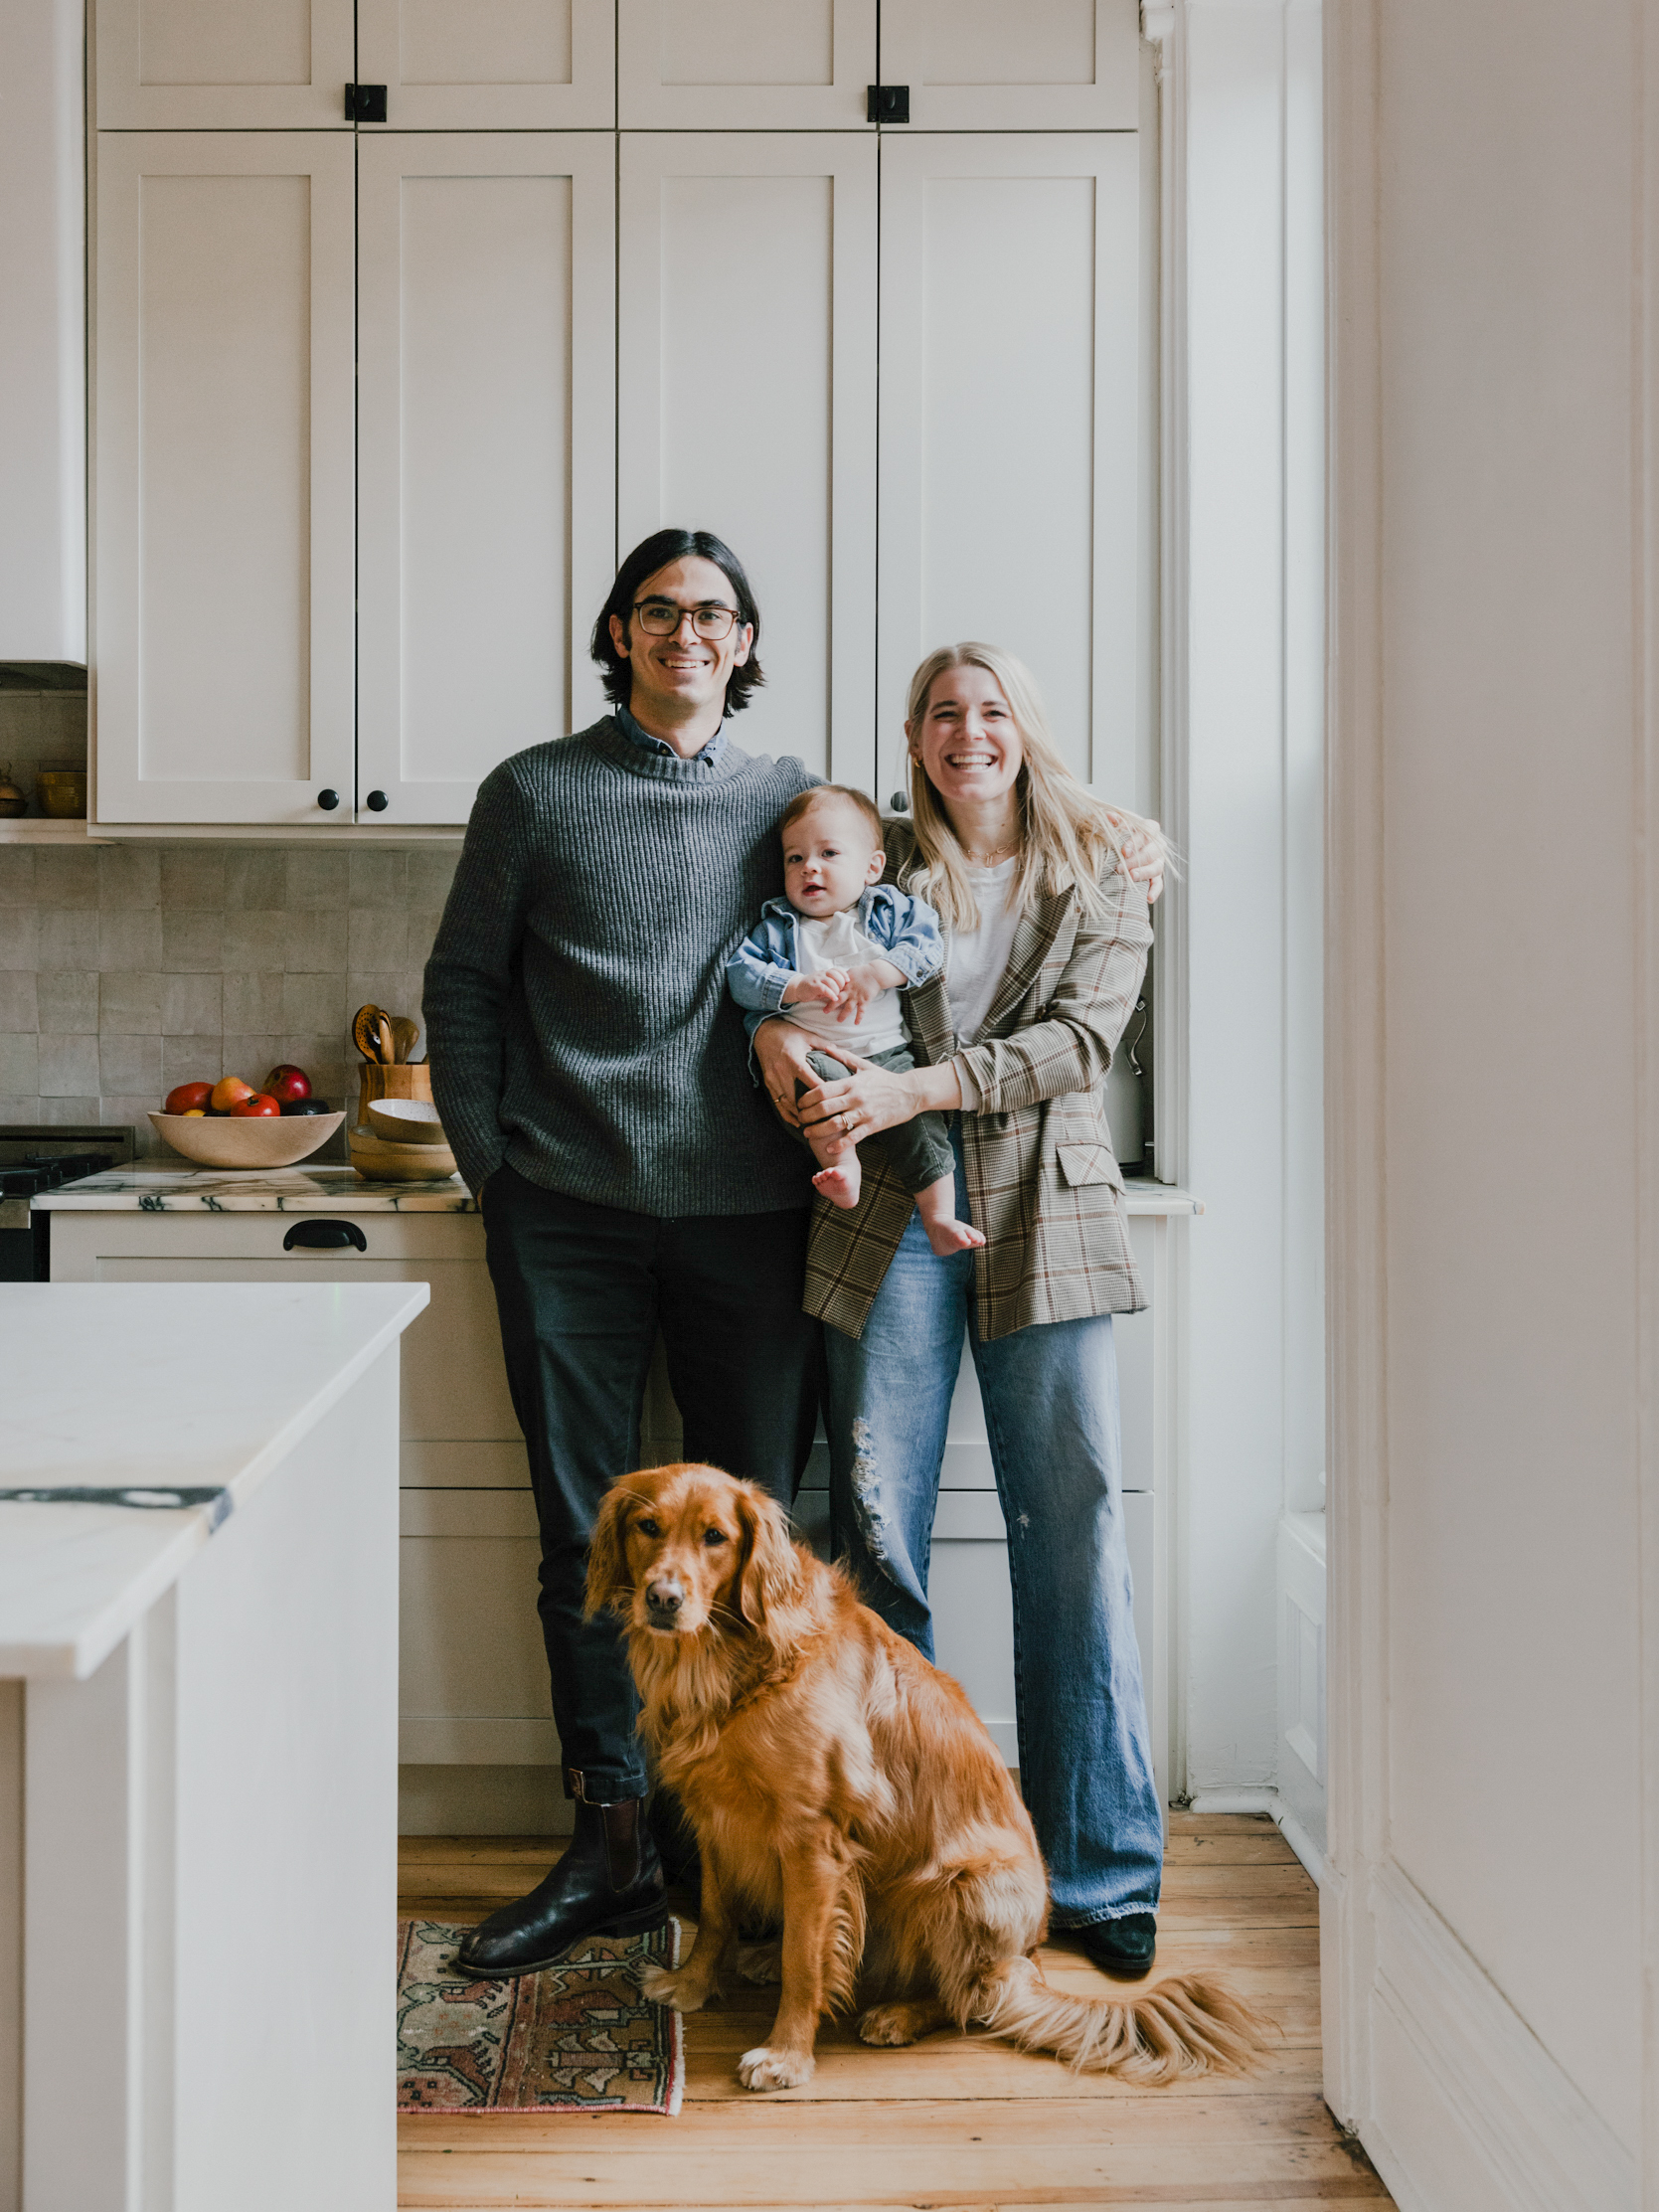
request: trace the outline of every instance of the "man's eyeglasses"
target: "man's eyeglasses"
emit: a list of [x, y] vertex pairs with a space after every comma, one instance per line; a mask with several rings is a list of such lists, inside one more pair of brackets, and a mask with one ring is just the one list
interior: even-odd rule
[[641, 627], [647, 634], [662, 636], [674, 634], [687, 614], [691, 616], [695, 633], [699, 638], [712, 642], [727, 638], [740, 617], [738, 608], [714, 603], [687, 609], [666, 600], [648, 599], [635, 602], [631, 610], [638, 618]]

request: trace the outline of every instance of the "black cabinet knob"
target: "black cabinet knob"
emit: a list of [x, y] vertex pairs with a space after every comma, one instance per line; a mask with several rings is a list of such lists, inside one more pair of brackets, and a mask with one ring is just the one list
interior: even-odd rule
[[368, 792], [366, 802], [369, 809], [377, 813], [386, 810], [389, 804], [388, 796], [384, 790], [375, 789]]
[[331, 811], [340, 805], [339, 793], [334, 788], [324, 788], [317, 793], [316, 803], [322, 810]]
[[387, 103], [388, 87], [384, 85], [360, 85], [352, 84], [345, 86], [345, 120], [361, 122], [386, 122], [388, 118]]
[[910, 806], [910, 799], [908, 793], [901, 789], [896, 791], [891, 795], [889, 803], [893, 811], [900, 814], [908, 813]]

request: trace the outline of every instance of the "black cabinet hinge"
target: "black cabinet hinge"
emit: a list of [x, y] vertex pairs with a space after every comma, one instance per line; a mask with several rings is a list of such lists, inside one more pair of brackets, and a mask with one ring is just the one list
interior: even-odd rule
[[910, 120], [910, 88], [908, 85], [873, 85], [867, 87], [867, 120], [872, 123], [895, 124], [908, 124]]
[[386, 122], [388, 118], [388, 87], [384, 85], [347, 85], [345, 88], [345, 120], [359, 122]]

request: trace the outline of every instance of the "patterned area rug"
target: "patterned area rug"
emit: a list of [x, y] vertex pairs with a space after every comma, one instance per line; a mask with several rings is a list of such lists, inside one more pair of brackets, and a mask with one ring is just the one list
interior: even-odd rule
[[398, 2052], [399, 2110], [455, 2115], [534, 2111], [628, 2112], [673, 2116], [680, 2111], [684, 2081], [683, 2029], [679, 2014], [644, 2000], [635, 1978], [645, 1963], [679, 1963], [679, 1925], [671, 1918], [664, 1929], [646, 1936], [601, 1938], [554, 1968], [512, 1981], [476, 1980], [457, 1968], [454, 1957], [465, 1928], [426, 1920], [399, 1923]]

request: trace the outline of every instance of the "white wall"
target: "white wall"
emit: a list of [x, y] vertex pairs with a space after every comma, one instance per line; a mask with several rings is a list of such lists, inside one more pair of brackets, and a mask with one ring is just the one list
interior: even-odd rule
[[1641, 1409], [1654, 1315], [1637, 1296], [1651, 1254], [1652, 1100], [1641, 1091], [1640, 1050], [1653, 1042], [1639, 859], [1651, 739], [1644, 659], [1654, 600], [1641, 538], [1654, 465], [1641, 445], [1655, 370], [1643, 317], [1642, 26], [1654, 11], [1613, 0], [1447, 0], [1436, 8], [1331, 0], [1330, 47], [1336, 598], [1332, 728], [1333, 1867], [1325, 1902], [1335, 2012], [1329, 2086], [1405, 2206], [1634, 2206], [1642, 2112], [1640, 1796], [1645, 1746], [1639, 1699]]
[[[1197, 1798], [1272, 1790], [1280, 1776], [1275, 1536], [1282, 1510], [1323, 1508], [1320, 883], [1323, 527], [1318, 0], [1192, 0], [1147, 18], [1163, 39], [1166, 189], [1166, 810], [1187, 870], [1159, 952], [1185, 986], [1189, 1042], [1173, 1160], [1207, 1209], [1188, 1237], [1188, 1352], [1181, 1592], [1186, 1788]], [[1310, 1775], [1305, 1804], [1319, 1825], [1319, 1791]]]

